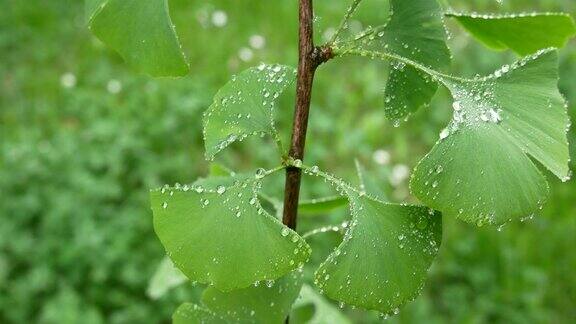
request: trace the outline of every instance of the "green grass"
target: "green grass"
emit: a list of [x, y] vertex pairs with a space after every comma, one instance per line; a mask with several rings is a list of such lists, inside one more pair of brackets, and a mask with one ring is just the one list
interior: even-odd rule
[[[194, 1], [174, 0], [170, 2], [192, 69], [188, 78], [155, 80], [137, 74], [86, 31], [80, 0], [30, 1], [6, 0], [0, 15], [0, 297], [0, 323], [40, 322], [49, 323], [155, 323], [165, 321], [181, 301], [197, 299], [197, 291], [182, 286], [160, 300], [152, 300], [145, 295], [147, 283], [164, 253], [153, 231], [147, 191], [164, 183], [189, 182], [206, 173], [209, 165], [203, 161], [200, 113], [210, 105], [213, 94], [234, 74], [261, 61], [296, 65], [296, 1]], [[478, 229], [455, 220], [445, 219], [444, 242], [422, 296], [403, 310], [392, 322], [539, 323], [568, 323], [576, 317], [576, 255], [572, 250], [576, 243], [576, 182], [562, 183], [551, 176], [552, 196], [539, 216], [505, 226], [500, 232], [493, 228]], [[357, 156], [380, 182], [393, 201], [415, 201], [408, 193], [406, 180], [393, 187], [387, 180], [394, 166], [404, 164], [411, 168], [431, 147], [450, 115], [447, 91], [441, 89], [430, 108], [419, 111], [412, 120], [396, 128], [385, 120], [382, 106], [386, 64], [347, 57], [319, 69], [313, 101], [306, 162], [353, 179], [354, 160]], [[513, 54], [489, 52], [450, 23], [452, 34], [450, 45], [456, 58], [455, 71], [463, 75], [489, 71], [513, 59]], [[477, 1], [474, 8], [468, 1], [452, 0], [454, 8], [484, 11], [565, 11], [576, 15], [576, 2], [569, 0], [539, 0]], [[241, 171], [259, 166], [272, 167], [274, 146], [254, 140], [235, 146], [221, 161]], [[562, 53], [561, 88], [570, 102], [571, 117], [576, 118], [576, 47], [573, 41]], [[345, 7], [345, 1], [317, 1], [318, 29], [336, 25]], [[292, 113], [293, 91], [282, 97], [277, 117], [282, 137], [288, 139]], [[365, 21], [374, 23], [385, 20], [384, 0], [366, 0], [367, 7], [360, 11]], [[255, 51], [252, 62], [242, 62], [237, 55], [255, 33], [266, 38], [266, 47]], [[327, 239], [313, 238], [314, 260], [319, 262], [339, 240], [336, 234], [325, 234]], [[302, 218], [300, 227], [304, 231], [326, 223], [335, 223], [347, 217], [344, 210], [321, 218]], [[307, 198], [329, 195], [331, 190], [322, 182], [307, 179], [302, 197]], [[229, 17], [226, 27], [201, 26], [202, 17], [210, 17], [214, 10], [224, 10]], [[350, 309], [344, 309], [358, 323], [378, 321], [377, 315]], [[371, 159], [376, 149], [384, 149], [391, 153], [391, 165], [379, 166]], [[280, 195], [284, 178], [277, 176], [266, 183], [268, 193]], [[76, 86], [64, 89], [60, 79], [67, 73], [75, 74]], [[113, 86], [118, 80], [123, 89], [115, 95], [106, 89]], [[576, 131], [569, 134], [572, 143], [576, 142]], [[264, 146], [260, 150], [249, 149], [251, 145]]]

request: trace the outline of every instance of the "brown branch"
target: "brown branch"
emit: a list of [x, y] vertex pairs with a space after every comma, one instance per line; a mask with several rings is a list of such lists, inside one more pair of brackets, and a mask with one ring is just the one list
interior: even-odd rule
[[[296, 160], [303, 160], [308, 121], [314, 77], [317, 67], [321, 64], [333, 58], [332, 50], [329, 46], [321, 47], [315, 47], [313, 40], [313, 0], [299, 0], [299, 58], [295, 110], [293, 124], [293, 128], [289, 158]], [[284, 200], [283, 223], [292, 229], [296, 229], [300, 187], [301, 181], [301, 169], [294, 167], [288, 167], [286, 170], [286, 176]]]
[[[331, 47], [315, 47], [313, 40], [313, 0], [299, 0], [299, 59], [297, 81], [295, 110], [293, 122], [293, 127], [290, 150], [289, 149], [288, 157], [293, 160], [303, 160], [311, 99], [313, 82], [316, 69], [321, 64], [333, 58]], [[302, 174], [300, 169], [289, 165], [286, 170], [286, 177], [284, 199], [283, 223], [292, 229], [296, 230], [301, 178]], [[286, 324], [290, 320], [286, 318]]]
[[[302, 160], [304, 157], [304, 151], [314, 75], [317, 67], [314, 61], [313, 24], [313, 5], [312, 0], [299, 0], [299, 59], [297, 81], [295, 110], [293, 124], [293, 128], [289, 158]], [[296, 229], [300, 187], [301, 181], [301, 169], [289, 166], [286, 170], [286, 176], [284, 200], [283, 223], [292, 229]]]
[[[303, 160], [313, 82], [316, 69], [321, 64], [327, 61], [333, 57], [332, 51], [330, 47], [315, 47], [313, 41], [313, 4], [312, 0], [299, 0], [299, 59], [296, 98], [291, 145], [289, 153], [289, 158]], [[286, 175], [283, 218], [283, 223], [292, 229], [296, 229], [300, 186], [301, 182], [301, 169], [294, 167], [288, 167], [286, 171]]]

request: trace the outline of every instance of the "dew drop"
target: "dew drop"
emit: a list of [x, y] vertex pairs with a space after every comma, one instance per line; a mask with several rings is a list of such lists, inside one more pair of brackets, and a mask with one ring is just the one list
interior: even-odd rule
[[453, 107], [455, 111], [460, 111], [462, 109], [461, 106], [460, 102], [458, 101], [454, 101], [453, 103]]
[[448, 137], [450, 134], [449, 130], [446, 128], [441, 131], [439, 136], [441, 140], [442, 140]]
[[257, 170], [255, 175], [256, 179], [261, 179], [265, 177], [267, 173], [265, 169], [261, 168], [257, 169]]

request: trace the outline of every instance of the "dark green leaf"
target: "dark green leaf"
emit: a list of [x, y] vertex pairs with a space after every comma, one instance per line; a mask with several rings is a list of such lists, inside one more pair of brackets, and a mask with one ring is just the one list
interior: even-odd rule
[[137, 69], [156, 77], [173, 76], [182, 76], [187, 74], [189, 67], [180, 45], [174, 26], [170, 18], [167, 0], [86, 0], [86, 10], [89, 17], [89, 26], [94, 35], [119, 53], [128, 63]]
[[450, 13], [446, 15], [455, 19], [472, 35], [488, 47], [495, 50], [503, 50], [510, 49], [521, 55], [525, 55], [533, 53], [540, 49], [551, 47], [563, 47], [569, 39], [576, 34], [576, 27], [573, 19], [568, 14], [560, 13], [541, 13], [506, 15], [501, 16], [493, 15], [468, 14], [460, 13]]
[[[390, 0], [391, 13], [389, 22], [383, 27], [376, 28], [358, 41], [357, 46], [364, 50], [386, 53], [407, 58], [434, 70], [444, 70], [450, 65], [450, 52], [446, 44], [446, 35], [442, 11], [436, 0]], [[439, 86], [430, 77], [421, 71], [403, 63], [392, 63], [385, 93], [385, 110], [386, 116], [397, 123], [411, 113], [428, 104]]]

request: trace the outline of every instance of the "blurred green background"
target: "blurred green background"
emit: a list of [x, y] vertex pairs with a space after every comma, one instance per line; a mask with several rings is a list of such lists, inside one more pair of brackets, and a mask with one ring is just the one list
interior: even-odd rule
[[[168, 183], [187, 183], [207, 173], [209, 165], [204, 161], [200, 114], [210, 105], [212, 96], [233, 74], [262, 61], [296, 65], [297, 1], [170, 0], [172, 14], [193, 69], [187, 78], [154, 80], [135, 72], [87, 31], [82, 0], [0, 0], [0, 235], [0, 323], [166, 323], [179, 302], [196, 299], [198, 289], [182, 286], [154, 301], [145, 291], [164, 253], [153, 232], [147, 190]], [[432, 268], [424, 293], [388, 322], [427, 323], [576, 323], [576, 182], [563, 183], [549, 174], [553, 195], [538, 216], [500, 228], [477, 228], [452, 219], [444, 219], [444, 239], [440, 254]], [[382, 93], [387, 73], [386, 63], [357, 58], [337, 59], [319, 70], [314, 91], [306, 162], [354, 180], [354, 158], [358, 158], [391, 201], [414, 201], [407, 190], [407, 173], [432, 146], [451, 114], [448, 92], [441, 90], [429, 108], [421, 110], [410, 121], [396, 128], [384, 119]], [[481, 46], [449, 20], [450, 46], [455, 56], [454, 73], [465, 75], [487, 73], [516, 58], [510, 52], [494, 53]], [[576, 0], [452, 0], [442, 2], [447, 9], [488, 12], [564, 11], [576, 15]], [[276, 166], [273, 144], [259, 139], [234, 146], [219, 162], [240, 171]], [[573, 40], [562, 52], [560, 89], [570, 101], [570, 116], [576, 118], [576, 45]], [[338, 23], [349, 1], [316, 0], [316, 39], [320, 43]], [[387, 16], [387, 0], [366, 0], [351, 28], [384, 23]], [[293, 91], [283, 97], [276, 113], [280, 131], [288, 139], [293, 107]], [[312, 237], [313, 261], [318, 263], [340, 239], [336, 233]], [[322, 217], [301, 217], [301, 231], [345, 220], [345, 209]], [[323, 182], [306, 179], [303, 198], [321, 197], [332, 193]], [[356, 324], [381, 321], [376, 314], [346, 308], [341, 310]], [[265, 184], [269, 194], [279, 196], [284, 178], [280, 174]], [[569, 133], [571, 143], [576, 142], [576, 130]]]

